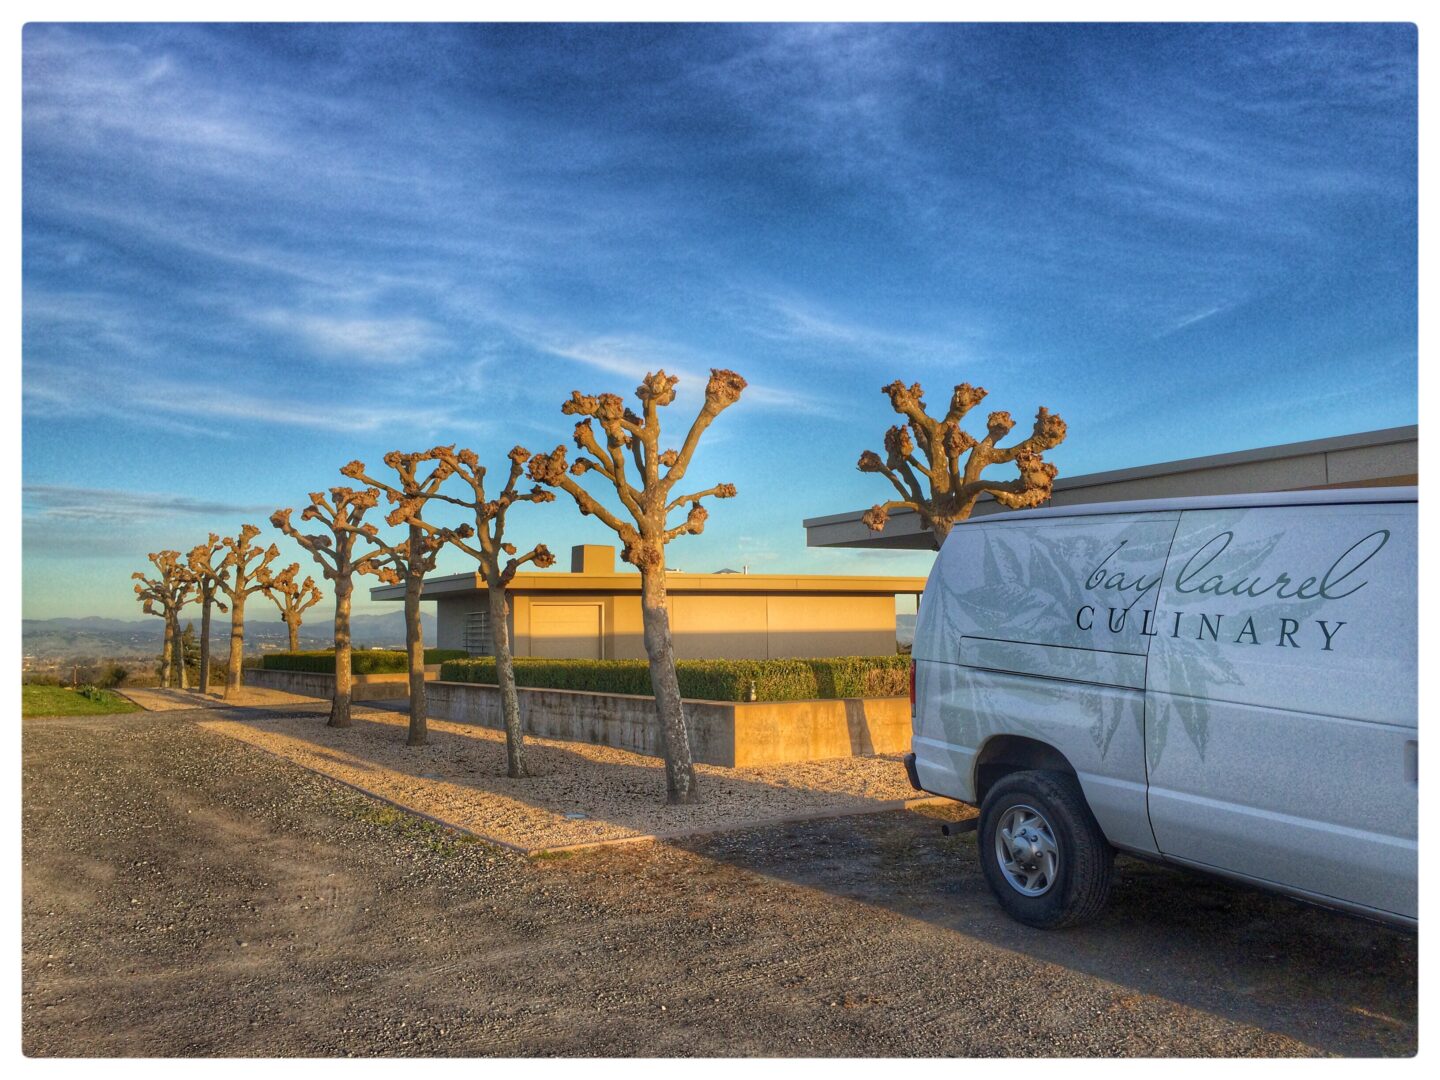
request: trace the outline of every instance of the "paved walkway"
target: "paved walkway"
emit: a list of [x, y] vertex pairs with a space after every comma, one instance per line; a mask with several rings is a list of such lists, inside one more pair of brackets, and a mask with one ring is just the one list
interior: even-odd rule
[[198, 690], [187, 690], [153, 687], [120, 689], [118, 693], [148, 711], [161, 712], [223, 707], [262, 707], [267, 706], [284, 707], [301, 704], [314, 705], [322, 703], [319, 699], [263, 688], [242, 688], [236, 696], [224, 698], [221, 690], [212, 690], [208, 695], [201, 695]]

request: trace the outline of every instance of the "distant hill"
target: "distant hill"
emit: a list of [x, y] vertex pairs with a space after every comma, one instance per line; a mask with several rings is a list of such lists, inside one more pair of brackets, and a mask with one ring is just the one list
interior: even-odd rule
[[[132, 620], [89, 617], [22, 621], [22, 653], [39, 661], [84, 659], [136, 659], [158, 654], [163, 636], [163, 620], [154, 617]], [[357, 647], [403, 647], [405, 638], [403, 612], [398, 609], [379, 615], [357, 615], [352, 618], [352, 640]], [[252, 616], [246, 620], [246, 652], [270, 651], [288, 646], [286, 627], [267, 612], [264, 621]], [[310, 649], [329, 648], [332, 644], [332, 621], [328, 617], [307, 622], [301, 629], [300, 647]], [[216, 653], [228, 648], [230, 625], [227, 619], [211, 619], [211, 646]], [[435, 623], [433, 614], [422, 613], [421, 619], [427, 641], [434, 641]], [[198, 612], [184, 621], [199, 625]]]

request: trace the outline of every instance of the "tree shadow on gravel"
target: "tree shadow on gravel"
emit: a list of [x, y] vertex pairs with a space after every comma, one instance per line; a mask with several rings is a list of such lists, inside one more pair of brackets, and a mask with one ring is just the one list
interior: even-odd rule
[[[283, 746], [271, 751], [322, 772], [351, 769], [365, 777], [353, 779], [381, 797], [409, 805], [415, 792], [410, 779], [437, 782], [432, 804], [411, 807], [500, 843], [527, 849], [606, 842], [629, 837], [704, 832], [832, 812], [868, 813], [911, 795], [898, 759], [889, 761], [887, 783], [878, 793], [855, 779], [843, 784], [825, 776], [826, 767], [797, 762], [765, 777], [750, 772], [697, 766], [704, 800], [691, 806], [665, 806], [665, 774], [661, 759], [608, 747], [603, 761], [557, 740], [527, 739], [526, 759], [532, 775], [522, 780], [507, 777], [503, 734], [481, 726], [432, 720], [428, 746], [405, 748], [404, 709], [380, 708], [368, 702], [355, 710], [349, 729], [325, 728], [322, 715], [280, 710], [265, 711], [256, 719], [273, 720], [315, 715], [314, 723], [273, 729], [284, 739], [303, 742], [303, 754], [292, 758]], [[457, 790], [498, 799], [493, 811], [507, 819], [489, 823], [472, 820], [477, 805], [456, 801]], [[204, 720], [241, 720], [240, 710], [218, 710], [202, 715]], [[405, 777], [399, 790], [382, 778], [388, 770]]]

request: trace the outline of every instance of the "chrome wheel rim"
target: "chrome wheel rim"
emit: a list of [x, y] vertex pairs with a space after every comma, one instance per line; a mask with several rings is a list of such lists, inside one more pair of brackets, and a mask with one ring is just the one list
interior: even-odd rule
[[1034, 897], [1043, 895], [1053, 886], [1060, 868], [1060, 852], [1051, 824], [1039, 811], [1027, 805], [1017, 805], [1009, 808], [1002, 815], [995, 836], [995, 852], [1000, 869], [1008, 884], [1022, 895]]

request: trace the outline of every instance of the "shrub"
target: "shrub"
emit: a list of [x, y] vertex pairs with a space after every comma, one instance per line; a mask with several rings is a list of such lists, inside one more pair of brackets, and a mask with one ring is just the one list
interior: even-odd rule
[[[908, 692], [908, 657], [896, 656], [758, 660], [680, 660], [675, 664], [683, 698], [724, 701], [747, 701], [753, 685], [755, 701], [787, 701], [823, 698], [901, 696]], [[653, 692], [647, 660], [562, 660], [515, 658], [515, 674], [517, 686], [623, 694], [649, 695]], [[440, 676], [441, 680], [492, 684], [496, 683], [495, 659], [486, 657], [444, 662]]]
[[131, 704], [128, 701], [112, 691], [108, 689], [91, 685], [85, 685], [75, 689], [79, 696], [100, 705], [112, 708], [122, 708]]
[[462, 649], [446, 649], [432, 648], [424, 650], [424, 659], [426, 664], [442, 664], [446, 662], [468, 658], [468, 653]]
[[[312, 651], [263, 654], [260, 666], [267, 670], [282, 670], [334, 674], [335, 660], [333, 649]], [[403, 673], [408, 670], [407, 653], [399, 650], [353, 650], [350, 670], [356, 675]], [[442, 649], [425, 649], [424, 660], [427, 665], [460, 659], [468, 655], [464, 650]]]

